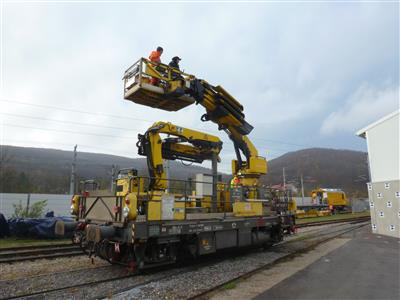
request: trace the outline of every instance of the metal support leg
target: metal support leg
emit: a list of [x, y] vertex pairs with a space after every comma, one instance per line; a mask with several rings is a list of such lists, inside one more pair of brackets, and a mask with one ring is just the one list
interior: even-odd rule
[[212, 189], [212, 212], [217, 212], [217, 183], [218, 179], [217, 162], [217, 154], [213, 153], [212, 160], [212, 174], [213, 178]]

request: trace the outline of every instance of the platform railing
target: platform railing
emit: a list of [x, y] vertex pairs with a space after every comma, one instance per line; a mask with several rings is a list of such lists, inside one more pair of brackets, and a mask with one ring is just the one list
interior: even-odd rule
[[[148, 221], [149, 202], [160, 202], [160, 200], [154, 200], [153, 193], [166, 193], [174, 195], [176, 202], [185, 202], [184, 209], [184, 220], [187, 220], [188, 211], [192, 209], [209, 213], [211, 212], [222, 213], [224, 219], [232, 212], [234, 201], [259, 202], [263, 202], [263, 207], [275, 212], [283, 211], [287, 211], [288, 205], [291, 195], [286, 192], [279, 192], [267, 187], [241, 187], [243, 196], [239, 199], [235, 199], [231, 196], [233, 187], [229, 184], [218, 181], [216, 190], [220, 197], [212, 197], [212, 182], [203, 181], [157, 178], [146, 176], [129, 176], [128, 193], [132, 193], [134, 179], [136, 183], [135, 191], [138, 202], [138, 207], [142, 207], [142, 214]], [[124, 197], [112, 195], [103, 196], [97, 196], [93, 195], [96, 199], [88, 208], [86, 204], [87, 196], [81, 196], [79, 205], [85, 208], [80, 212], [80, 218], [86, 218], [95, 205], [101, 204], [107, 207], [110, 219], [116, 222], [124, 222], [120, 211], [113, 211], [110, 207], [118, 207], [122, 209]], [[149, 190], [149, 183], [151, 179], [156, 180], [169, 182], [169, 188], [165, 190]], [[209, 190], [205, 195], [197, 195], [192, 191], [196, 190], [196, 184], [202, 184], [204, 189]], [[250, 197], [246, 195], [258, 195], [255, 197]], [[218, 208], [214, 212], [213, 208]]]
[[[136, 83], [142, 83], [144, 78], [156, 78], [164, 83], [168, 83], [168, 82], [182, 79], [183, 80], [187, 80], [194, 79], [195, 76], [181, 71], [168, 65], [161, 63], [153, 62], [145, 58], [141, 58], [137, 61], [126, 70], [123, 77], [125, 91], [130, 88]], [[132, 78], [136, 78], [134, 82], [132, 82]]]

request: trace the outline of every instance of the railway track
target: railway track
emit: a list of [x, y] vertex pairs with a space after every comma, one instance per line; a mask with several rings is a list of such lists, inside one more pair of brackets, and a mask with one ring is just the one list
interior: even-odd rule
[[[63, 244], [59, 245], [47, 245], [39, 246], [17, 247], [0, 249], [0, 263], [10, 263], [30, 260], [43, 259], [49, 259], [62, 257], [82, 255], [83, 253], [81, 249], [77, 246], [69, 244]], [[300, 228], [326, 225], [338, 223], [344, 223], [363, 222], [370, 219], [369, 215], [364, 217], [360, 217], [344, 219], [325, 221], [309, 222], [296, 225], [297, 228]]]
[[[197, 270], [217, 264], [222, 261], [229, 259], [225, 254], [224, 256], [205, 259], [186, 266], [175, 266], [170, 269], [160, 268], [157, 270], [150, 270], [144, 274], [136, 275], [123, 272], [121, 267], [117, 272], [112, 272], [114, 266], [96, 268], [92, 269], [82, 270], [77, 273], [73, 273], [76, 271], [67, 271], [54, 274], [39, 275], [34, 277], [40, 278], [44, 281], [48, 281], [47, 277], [57, 277], [60, 283], [53, 287], [42, 286], [24, 291], [18, 289], [19, 292], [14, 294], [3, 294], [0, 298], [9, 299], [22, 298], [27, 299], [43, 296], [47, 298], [52, 298], [57, 299], [62, 295], [67, 295], [71, 293], [71, 297], [77, 295], [74, 293], [80, 293], [80, 296], [85, 295], [86, 291], [100, 289], [105, 291], [92, 296], [96, 298], [106, 298], [113, 294], [134, 289], [140, 290], [150, 285], [163, 281], [167, 281], [172, 278], [188, 273], [189, 278]], [[311, 238], [320, 237], [321, 241], [313, 244], [302, 250], [302, 251], [333, 238], [346, 232], [360, 227], [357, 223], [349, 229], [344, 230], [339, 228], [335, 231], [331, 231], [327, 234], [322, 232], [313, 234]], [[204, 295], [230, 282], [228, 281], [207, 290], [197, 295], [188, 295], [188, 297], [196, 298], [200, 298]], [[63, 285], [62, 275], [63, 276], [76, 278], [79, 283], [70, 285]], [[268, 264], [250, 272], [237, 277], [230, 281], [234, 281], [252, 274], [268, 266]], [[92, 278], [86, 278], [89, 273], [95, 271], [102, 271]], [[296, 254], [292, 251], [278, 260], [286, 258]], [[31, 286], [28, 281], [22, 286]], [[285, 247], [283, 242], [279, 247]], [[78, 280], [78, 278], [85, 278], [84, 280]], [[11, 280], [8, 284], [12, 285]], [[50, 246], [45, 249], [51, 249]], [[114, 284], [118, 281], [118, 285]]]
[[0, 263], [10, 263], [30, 260], [43, 259], [49, 259], [68, 256], [75, 256], [83, 254], [82, 250], [77, 246], [69, 244], [61, 245], [46, 245], [40, 246], [18, 247], [0, 249]]
[[[32, 260], [41, 259], [50, 259], [62, 257], [75, 256], [83, 254], [82, 250], [77, 246], [72, 245], [68, 244], [63, 245], [47, 245], [39, 246], [17, 247], [0, 249], [0, 263], [9, 263]], [[369, 215], [364, 217], [360, 217], [344, 219], [325, 221], [309, 222], [296, 225], [297, 228], [300, 228], [326, 225], [338, 223], [346, 223], [363, 222], [370, 219]]]
[[[50, 274], [31, 276], [30, 279], [41, 279], [47, 280], [46, 277], [61, 276], [66, 275], [75, 276], [79, 273], [83, 274], [104, 269], [104, 276], [101, 276], [96, 280], [89, 281], [71, 285], [61, 286], [53, 288], [40, 288], [35, 291], [23, 292], [13, 295], [4, 294], [4, 296], [0, 296], [0, 299], [27, 299], [41, 297], [59, 299], [58, 295], [54, 293], [67, 293], [70, 291], [85, 290], [93, 288], [100, 285], [110, 283], [115, 287], [114, 282], [118, 282], [119, 286], [122, 280], [130, 279], [131, 282], [124, 288], [119, 288], [114, 292], [120, 292], [143, 286], [147, 284], [164, 280], [177, 275], [187, 273], [197, 269], [198, 268], [226, 259], [222, 256], [207, 259], [203, 258], [201, 261], [194, 264], [186, 264], [179, 266], [175, 266], [169, 270], [164, 266], [152, 269], [143, 274], [129, 273], [125, 269], [120, 266], [112, 265], [95, 268], [87, 268]], [[108, 292], [103, 294], [95, 296], [95, 298], [108, 298], [109, 296]], [[120, 271], [120, 275], [112, 274], [116, 266]], [[1, 287], [2, 281], [1, 280], [0, 285]], [[104, 277], [111, 276], [108, 278]]]
[[[187, 298], [189, 300], [193, 300], [208, 299], [212, 293], [217, 291], [223, 289], [226, 285], [233, 284], [241, 280], [244, 280], [266, 269], [270, 268], [274, 265], [292, 258], [299, 254], [304, 253], [311, 250], [317, 246], [335, 238], [339, 237], [344, 234], [355, 230], [367, 225], [368, 224], [357, 224], [368, 221], [369, 219], [362, 221], [358, 220], [361, 218], [357, 218], [357, 223], [350, 223], [356, 226], [344, 230], [340, 230], [333, 234], [327, 234], [326, 237], [321, 240], [314, 242], [303, 248], [289, 253], [279, 258], [273, 262], [258, 267], [248, 272], [241, 274], [223, 282], [206, 289], [204, 289], [200, 292]], [[283, 242], [280, 246], [284, 245]], [[331, 222], [334, 223], [339, 223], [337, 222]]]
[[346, 223], [351, 222], [349, 223], [358, 222], [364, 222], [370, 220], [370, 216], [365, 216], [363, 217], [358, 217], [343, 219], [334, 220], [324, 221], [308, 222], [306, 223], [296, 224], [296, 227], [299, 228], [307, 227], [318, 226], [333, 224], [338, 223]]

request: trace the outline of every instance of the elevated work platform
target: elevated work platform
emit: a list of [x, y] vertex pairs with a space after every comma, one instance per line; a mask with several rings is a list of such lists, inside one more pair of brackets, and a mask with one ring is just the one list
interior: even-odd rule
[[[179, 71], [163, 64], [156, 64], [145, 59], [141, 58], [125, 72], [124, 78], [124, 99], [143, 105], [168, 111], [177, 111], [186, 107], [194, 103], [195, 99], [189, 95], [184, 93], [183, 89], [178, 87], [183, 85], [185, 80], [189, 80], [192, 76]], [[171, 87], [175, 87], [173, 92], [171, 92]]]

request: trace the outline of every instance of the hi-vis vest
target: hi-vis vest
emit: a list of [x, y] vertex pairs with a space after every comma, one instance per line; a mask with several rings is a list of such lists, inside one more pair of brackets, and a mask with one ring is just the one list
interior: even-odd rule
[[241, 183], [240, 182], [240, 181], [238, 177], [236, 176], [234, 176], [231, 181], [231, 187], [235, 187], [236, 186]]

